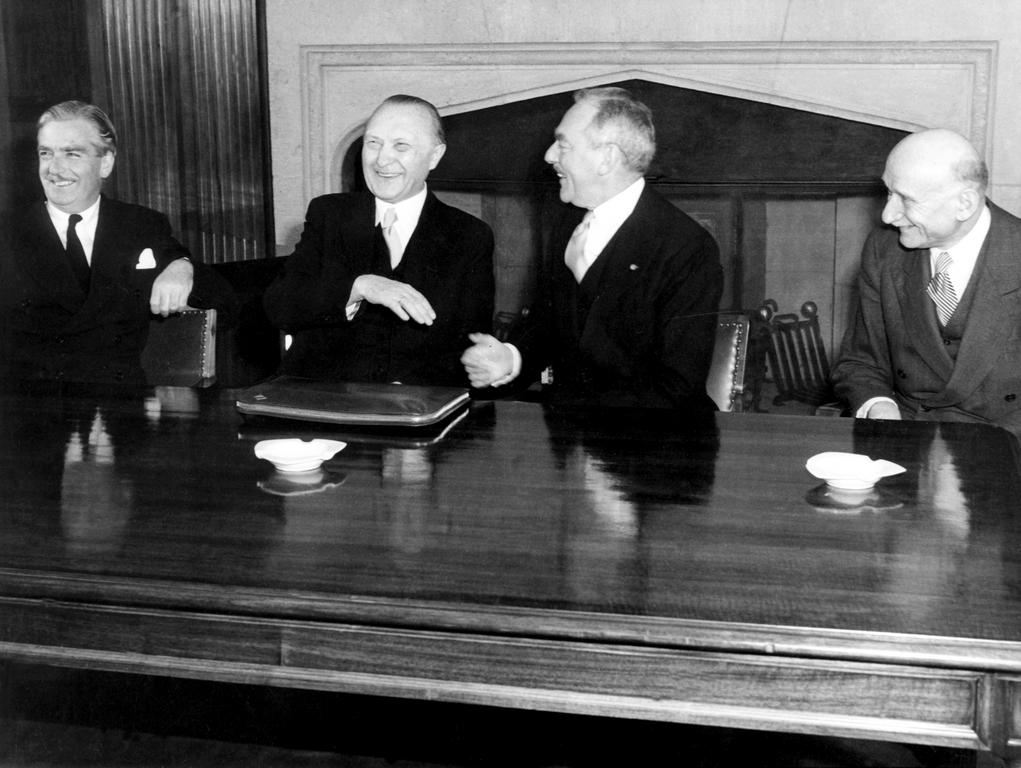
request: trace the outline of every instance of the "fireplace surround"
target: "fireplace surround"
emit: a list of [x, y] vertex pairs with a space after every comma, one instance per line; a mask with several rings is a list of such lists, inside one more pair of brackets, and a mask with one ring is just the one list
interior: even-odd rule
[[[969, 137], [983, 152], [991, 142], [991, 109], [997, 54], [996, 41], [906, 42], [849, 42], [530, 43], [395, 45], [309, 45], [300, 47], [301, 142], [274, 140], [274, 191], [278, 252], [287, 253], [299, 235], [306, 203], [314, 195], [344, 189], [344, 159], [359, 137], [367, 116], [382, 97], [393, 92], [417, 93], [435, 103], [445, 117], [572, 91], [577, 88], [633, 80], [747, 100], [904, 132], [932, 126], [950, 127]], [[766, 198], [737, 230], [758, 233], [742, 242], [737, 264], [729, 264], [728, 304], [736, 305], [771, 296], [786, 310], [811, 297], [819, 304], [829, 346], [835, 343], [846, 322], [863, 234], [877, 219], [875, 196], [860, 194]], [[497, 302], [506, 310], [527, 298], [522, 288], [527, 260], [519, 244], [499, 235], [508, 209], [522, 204], [478, 190], [448, 188], [440, 194], [493, 223], [498, 239], [498, 279], [506, 278]], [[720, 217], [718, 199], [674, 189], [676, 204], [710, 224]], [[747, 261], [752, 250], [762, 262], [753, 268]], [[873, 82], [883, 87], [861, 88], [862, 82]], [[734, 252], [725, 232], [722, 245]]]

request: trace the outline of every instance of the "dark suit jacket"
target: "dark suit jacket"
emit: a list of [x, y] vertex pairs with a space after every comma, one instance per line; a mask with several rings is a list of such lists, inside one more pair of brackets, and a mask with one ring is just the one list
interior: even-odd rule
[[717, 311], [722, 289], [722, 272], [717, 244], [701, 226], [646, 185], [636, 207], [599, 256], [579, 286], [564, 262], [564, 248], [585, 211], [573, 207], [554, 232], [540, 271], [540, 288], [546, 292], [521, 331], [510, 338], [522, 354], [522, 372], [517, 381], [526, 385], [534, 381], [544, 367], [552, 363], [556, 399], [598, 405], [667, 408], [683, 407], [716, 408], [704, 390], [712, 355]]
[[[139, 385], [146, 383], [139, 358], [147, 340], [150, 318], [149, 299], [154, 278], [172, 261], [190, 254], [173, 236], [165, 215], [141, 206], [105, 198], [101, 200], [92, 257], [91, 282], [87, 295], [80, 289], [58, 235], [41, 200], [9, 214], [0, 225], [0, 351], [5, 381], [59, 381]], [[188, 302], [192, 307], [231, 310], [234, 297], [227, 283], [201, 264], [195, 263], [195, 282]], [[156, 268], [135, 269], [143, 250], [152, 249]]]
[[893, 397], [905, 417], [928, 420], [992, 422], [1021, 434], [1021, 220], [990, 204], [992, 223], [967, 291], [975, 291], [955, 364], [947, 353], [926, 291], [928, 250], [906, 250], [899, 244], [897, 230], [885, 227], [871, 233], [864, 247], [859, 282], [859, 305], [843, 342], [840, 358], [833, 372], [836, 393], [855, 410], [873, 396]]
[[[284, 272], [269, 288], [264, 299], [268, 317], [276, 326], [292, 334], [293, 341], [280, 369], [284, 373], [318, 379], [372, 382], [399, 381], [406, 384], [467, 386], [467, 376], [459, 358], [470, 344], [467, 333], [491, 328], [494, 302], [493, 235], [487, 224], [470, 215], [443, 203], [429, 192], [417, 225], [396, 271], [391, 271], [387, 260], [379, 255], [381, 239], [374, 224], [374, 199], [370, 193], [327, 194], [310, 201], [301, 240], [287, 260]], [[364, 302], [352, 320], [347, 319], [345, 306], [356, 276], [375, 273], [409, 284], [425, 295], [437, 314], [431, 327], [399, 319], [390, 309]]]

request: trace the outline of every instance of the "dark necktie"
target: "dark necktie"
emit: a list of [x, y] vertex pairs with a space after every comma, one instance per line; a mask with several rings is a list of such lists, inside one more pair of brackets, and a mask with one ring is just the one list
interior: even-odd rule
[[949, 269], [953, 259], [945, 251], [939, 254], [936, 265], [936, 271], [927, 287], [927, 293], [936, 305], [937, 313], [941, 324], [945, 326], [953, 314], [959, 300], [949, 275]]
[[81, 242], [78, 237], [75, 226], [83, 218], [78, 214], [72, 214], [69, 218], [67, 233], [67, 243], [66, 252], [76, 278], [83, 292], [88, 293], [90, 282], [90, 268]]

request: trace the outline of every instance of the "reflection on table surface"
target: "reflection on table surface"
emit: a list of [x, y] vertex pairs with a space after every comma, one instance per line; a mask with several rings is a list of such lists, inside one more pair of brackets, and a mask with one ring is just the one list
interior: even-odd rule
[[[557, 411], [519, 402], [474, 403], [463, 417], [432, 432], [329, 431], [310, 425], [242, 421], [227, 393], [163, 390], [138, 398], [5, 396], [0, 402], [0, 468], [4, 481], [0, 528], [0, 567], [3, 573], [77, 575], [135, 581], [156, 591], [169, 583], [256, 589], [272, 593], [375, 598], [506, 609], [554, 609], [662, 619], [695, 619], [1016, 640], [1021, 626], [1021, 484], [1015, 440], [1005, 431], [979, 425], [889, 422], [722, 413], [702, 423], [689, 423], [684, 414]], [[834, 498], [803, 466], [811, 455], [832, 449], [892, 460], [908, 469], [859, 500]], [[337, 436], [349, 445], [309, 477], [283, 477], [253, 453], [254, 442], [269, 436]]]

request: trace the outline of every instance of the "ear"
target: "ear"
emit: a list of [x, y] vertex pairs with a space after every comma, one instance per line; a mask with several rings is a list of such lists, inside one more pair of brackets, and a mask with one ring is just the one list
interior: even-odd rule
[[613, 172], [623, 161], [623, 157], [618, 146], [613, 143], [607, 143], [598, 148], [601, 156], [597, 168], [598, 175], [607, 175]]
[[107, 151], [101, 158], [100, 177], [104, 179], [108, 177], [114, 168], [115, 162], [115, 153]]
[[957, 220], [961, 221], [965, 221], [973, 216], [981, 207], [983, 203], [983, 196], [973, 187], [967, 185], [958, 196]]
[[445, 153], [446, 145], [444, 144], [437, 144], [431, 152], [429, 163], [429, 170], [434, 170]]

